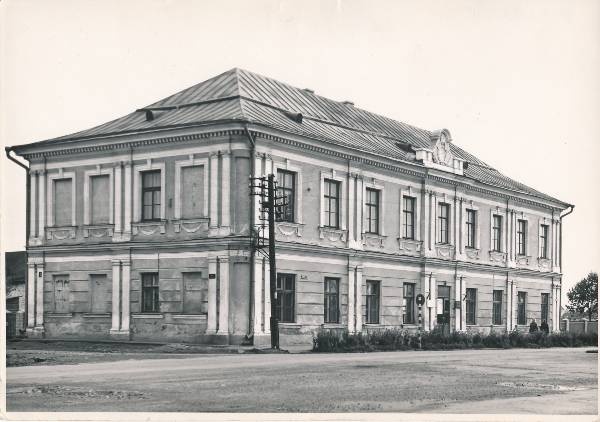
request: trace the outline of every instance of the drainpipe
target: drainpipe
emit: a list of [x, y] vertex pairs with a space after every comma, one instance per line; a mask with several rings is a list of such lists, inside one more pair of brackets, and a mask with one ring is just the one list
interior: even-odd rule
[[[559, 249], [560, 247], [559, 253], [560, 251], [559, 258], [559, 264], [561, 273], [562, 275], [562, 262], [563, 262], [562, 258], [563, 254], [562, 235], [562, 219], [573, 212], [575, 206], [574, 205], [570, 205], [570, 210], [565, 214], [560, 216], [559, 221], [560, 219], [559, 236]], [[559, 316], [562, 304], [562, 276], [561, 278], [561, 286], [559, 294]], [[559, 323], [560, 321], [560, 315], [559, 317]]]
[[[25, 249], [27, 249], [27, 245], [29, 237], [30, 227], [30, 209], [31, 205], [30, 200], [30, 191], [31, 187], [29, 173], [29, 167], [19, 161], [10, 154], [13, 150], [12, 147], [5, 147], [5, 151], [7, 158], [15, 163], [21, 167], [25, 170], [26, 184], [26, 197], [25, 240]], [[29, 271], [27, 270], [25, 273], [26, 287], [24, 293], [25, 296], [24, 301], [24, 312], [25, 318], [27, 318], [28, 312], [28, 291], [27, 284], [31, 281], [28, 278]], [[27, 326], [27, 322], [25, 325]]]
[[[254, 314], [256, 311], [254, 308], [254, 300], [253, 300], [255, 288], [254, 287], [256, 282], [255, 277], [255, 249], [253, 244], [251, 243], [250, 248], [250, 283], [249, 308], [248, 333], [253, 333], [254, 321]], [[255, 163], [256, 143], [249, 130], [247, 123], [244, 126], [244, 131], [249, 141], [250, 147], [250, 177], [255, 177]], [[252, 242], [252, 234], [255, 217], [254, 197], [250, 194], [249, 221], [249, 227], [250, 241]], [[253, 183], [251, 179], [249, 183]]]

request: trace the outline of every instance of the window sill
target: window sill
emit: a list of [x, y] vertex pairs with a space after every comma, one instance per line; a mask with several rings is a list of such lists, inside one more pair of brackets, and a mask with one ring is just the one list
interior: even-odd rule
[[100, 224], [96, 225], [83, 225], [83, 234], [84, 238], [93, 237], [99, 238], [100, 237], [112, 237], [113, 235], [114, 225], [110, 224]]
[[72, 317], [72, 313], [61, 313], [49, 312], [44, 315], [51, 318], [70, 318]]
[[473, 259], [480, 259], [480, 254], [481, 250], [476, 248], [469, 247], [465, 247], [465, 253], [468, 258]]
[[278, 322], [278, 326], [286, 328], [296, 328], [300, 329], [302, 326], [301, 324], [293, 322]]
[[55, 226], [51, 227], [45, 227], [46, 233], [46, 240], [63, 240], [69, 238], [74, 239], [76, 236], [76, 226], [68, 226], [60, 227]]
[[207, 318], [207, 314], [175, 314], [171, 316], [173, 317], [171, 318], [178, 319], [187, 319], [202, 320], [206, 320]]
[[422, 251], [422, 246], [423, 242], [418, 240], [406, 238], [398, 238], [399, 248], [400, 250], [408, 252], [419, 253]]
[[382, 235], [377, 233], [373, 233], [367, 232], [362, 234], [362, 237], [363, 245], [369, 247], [379, 248], [383, 248], [384, 247], [384, 243], [387, 237], [387, 236]]
[[111, 317], [111, 313], [84, 313], [83, 316], [85, 318], [106, 318]]
[[339, 241], [344, 243], [347, 239], [347, 230], [339, 228], [324, 226], [319, 226], [319, 235], [320, 239], [326, 239], [332, 242]]
[[160, 234], [166, 233], [166, 228], [167, 220], [154, 220], [152, 221], [144, 221], [132, 223], [132, 231], [134, 235], [142, 234], [145, 235], [151, 235], [160, 232]]
[[495, 251], [491, 250], [493, 251], [489, 251], [489, 256], [491, 261], [505, 263], [507, 258], [507, 254], [504, 252], [499, 251]]
[[210, 219], [206, 217], [200, 217], [196, 218], [187, 218], [177, 219], [172, 221], [175, 234], [181, 232], [182, 230], [188, 233], [193, 233], [199, 231], [209, 231], [209, 223]]
[[336, 329], [345, 328], [345, 326], [343, 324], [339, 323], [324, 323], [320, 326], [324, 329]]
[[298, 237], [298, 238], [302, 237], [304, 224], [303, 223], [289, 222], [285, 221], [275, 222], [276, 231], [276, 235], [282, 235], [286, 237]]
[[130, 316], [134, 319], [163, 319], [164, 317], [164, 315], [163, 314], [159, 314], [153, 313], [155, 314], [149, 313], [141, 313], [137, 314], [133, 314]]

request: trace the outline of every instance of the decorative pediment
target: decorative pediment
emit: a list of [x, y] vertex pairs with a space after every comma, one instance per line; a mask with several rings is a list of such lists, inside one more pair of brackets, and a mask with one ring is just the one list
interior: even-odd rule
[[441, 129], [431, 133], [430, 137], [432, 146], [429, 148], [414, 148], [416, 153], [416, 159], [421, 162], [427, 167], [462, 175], [465, 167], [465, 162], [453, 154], [451, 146], [452, 140], [450, 133], [447, 129]]
[[449, 131], [446, 129], [442, 129], [444, 130], [439, 130], [432, 133], [431, 138], [432, 142], [434, 142], [434, 148], [433, 146], [432, 156], [434, 163], [451, 167], [453, 167], [454, 156], [451, 150], [450, 144], [452, 141]]

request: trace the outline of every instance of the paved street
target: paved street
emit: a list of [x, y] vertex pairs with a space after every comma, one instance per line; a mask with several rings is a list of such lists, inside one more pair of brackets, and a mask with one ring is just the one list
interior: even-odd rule
[[565, 349], [532, 349], [373, 353], [367, 354], [263, 354], [178, 356], [164, 359], [144, 359], [70, 365], [28, 366], [7, 368], [7, 411], [174, 411], [197, 412], [361, 412], [494, 413], [597, 414], [597, 354], [585, 352], [590, 348]]

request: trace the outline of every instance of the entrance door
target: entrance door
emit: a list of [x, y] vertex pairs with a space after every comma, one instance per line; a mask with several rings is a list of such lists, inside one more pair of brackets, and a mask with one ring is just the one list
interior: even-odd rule
[[438, 286], [438, 297], [436, 305], [437, 315], [437, 324], [441, 326], [444, 334], [449, 334], [450, 328], [450, 286]]

